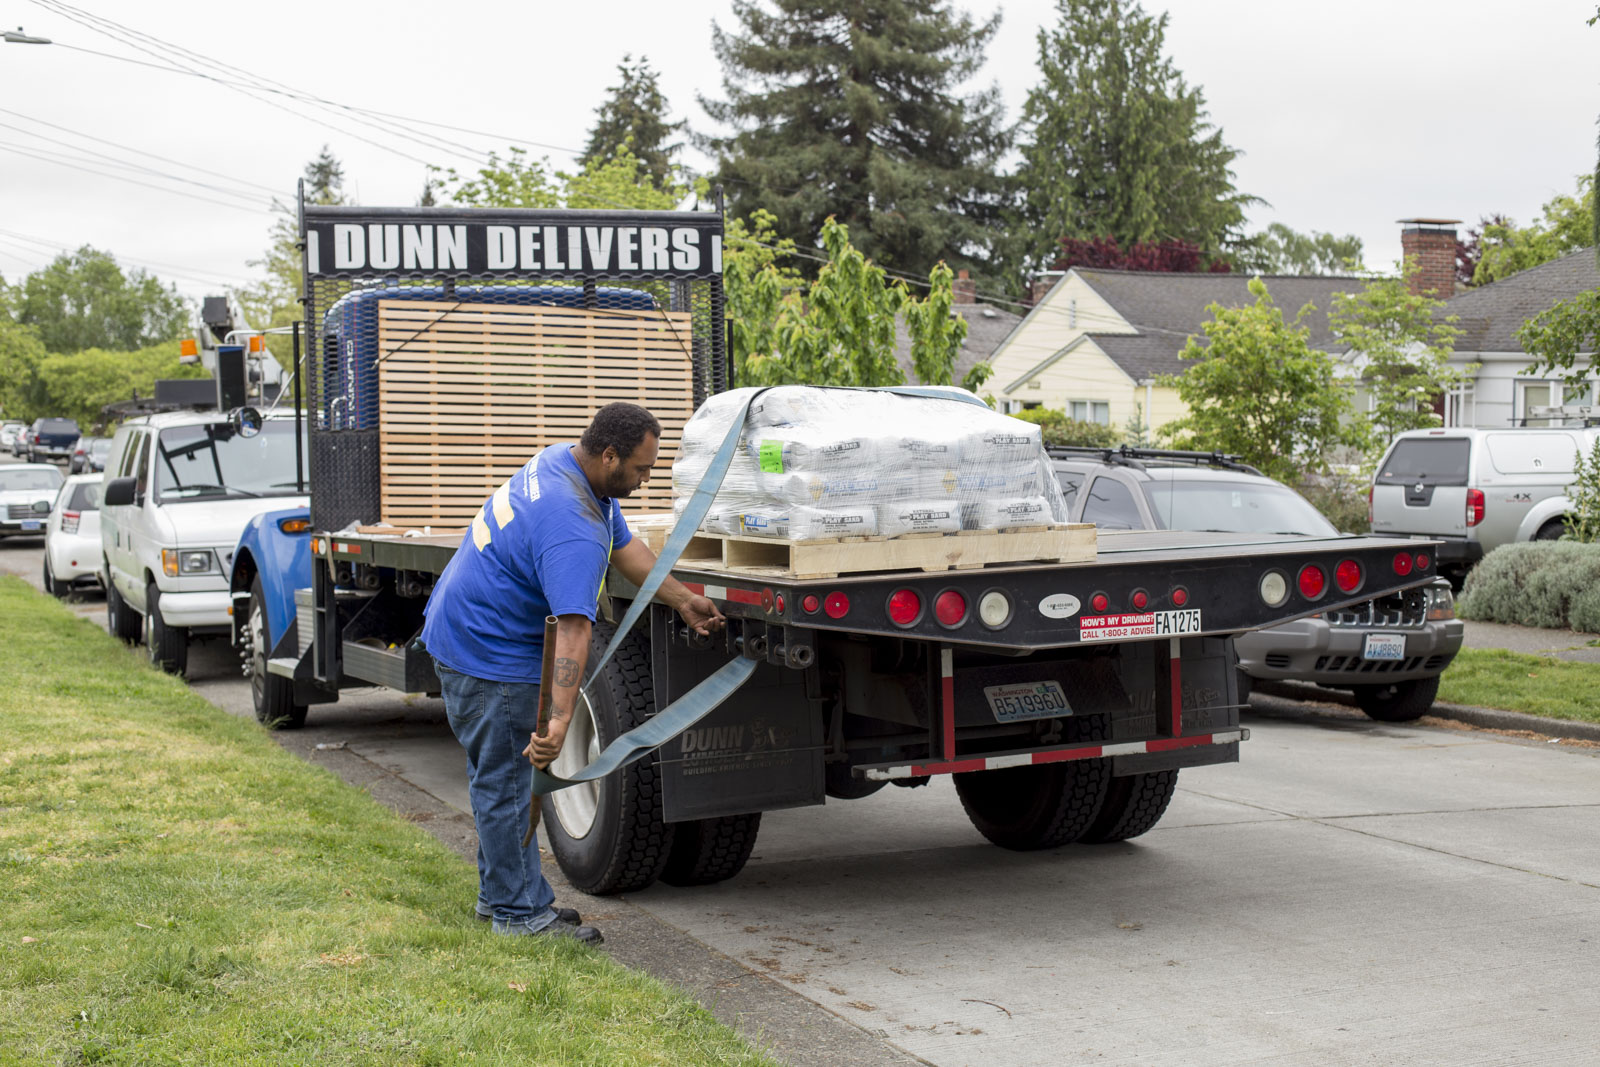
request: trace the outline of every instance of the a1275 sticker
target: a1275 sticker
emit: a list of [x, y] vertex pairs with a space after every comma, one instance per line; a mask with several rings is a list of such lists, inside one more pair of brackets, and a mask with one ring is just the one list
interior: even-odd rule
[[1202, 630], [1201, 609], [1185, 609], [1181, 610], [1082, 617], [1080, 621], [1080, 641], [1102, 641], [1141, 637], [1198, 634]]

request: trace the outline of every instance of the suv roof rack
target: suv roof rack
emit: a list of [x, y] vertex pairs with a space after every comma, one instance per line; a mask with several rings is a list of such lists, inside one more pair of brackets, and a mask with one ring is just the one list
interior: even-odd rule
[[1046, 445], [1046, 452], [1054, 458], [1097, 457], [1103, 462], [1144, 469], [1146, 459], [1213, 467], [1257, 475], [1263, 475], [1258, 469], [1242, 461], [1235, 455], [1213, 452], [1170, 450], [1135, 447], [1124, 444], [1116, 448], [1087, 446]]

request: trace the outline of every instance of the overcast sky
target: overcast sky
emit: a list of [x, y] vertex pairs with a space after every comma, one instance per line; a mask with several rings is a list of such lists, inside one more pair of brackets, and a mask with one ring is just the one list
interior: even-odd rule
[[[721, 72], [711, 49], [711, 25], [733, 26], [727, 0], [698, 3], [351, 3], [281, 0], [268, 6], [178, 0], [3, 0], [0, 24], [54, 39], [52, 47], [0, 43], [0, 269], [9, 281], [48, 262], [59, 248], [89, 244], [150, 270], [194, 297], [256, 276], [247, 263], [267, 246], [272, 192], [287, 200], [306, 162], [326, 143], [345, 165], [347, 192], [366, 205], [413, 205], [427, 176], [424, 161], [470, 169], [477, 157], [358, 124], [342, 107], [355, 106], [445, 125], [412, 127], [481, 153], [515, 140], [551, 146], [529, 150], [569, 167], [624, 53], [645, 54], [658, 71], [674, 117], [708, 129], [696, 95], [721, 96]], [[1249, 218], [1251, 231], [1271, 222], [1362, 237], [1369, 266], [1387, 266], [1399, 256], [1398, 219], [1420, 216], [1475, 220], [1500, 211], [1524, 223], [1593, 165], [1600, 100], [1600, 27], [1585, 27], [1597, 0], [1476, 0], [1301, 1], [1171, 0], [1167, 50], [1179, 69], [1205, 92], [1212, 119], [1242, 154], [1236, 165], [1237, 187], [1268, 201]], [[1050, 0], [1009, 0], [979, 84], [998, 83], [1012, 121], [1037, 76], [1037, 31], [1056, 20]], [[178, 58], [171, 45], [332, 103], [333, 114], [278, 96], [252, 98], [221, 84], [83, 51], [167, 64]], [[144, 53], [68, 18], [68, 12], [148, 35]], [[997, 5], [973, 2], [965, 9], [986, 16]], [[131, 163], [196, 183], [128, 169]], [[160, 188], [116, 180], [113, 172]]]

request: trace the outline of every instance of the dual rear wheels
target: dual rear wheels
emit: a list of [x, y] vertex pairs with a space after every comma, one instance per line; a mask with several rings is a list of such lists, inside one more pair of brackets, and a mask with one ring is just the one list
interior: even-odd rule
[[1074, 762], [954, 775], [957, 793], [972, 824], [992, 843], [1011, 850], [1024, 851], [1053, 848], [1076, 842], [1094, 844], [1128, 840], [1147, 832], [1159, 822], [1175, 792], [1177, 769], [1111, 778], [1107, 759]]

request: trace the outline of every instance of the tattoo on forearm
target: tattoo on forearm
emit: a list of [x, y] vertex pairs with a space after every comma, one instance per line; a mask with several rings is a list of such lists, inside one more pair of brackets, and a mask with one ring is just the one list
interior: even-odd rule
[[558, 657], [555, 662], [555, 684], [560, 687], [572, 687], [577, 684], [580, 671], [578, 660], [568, 657]]

